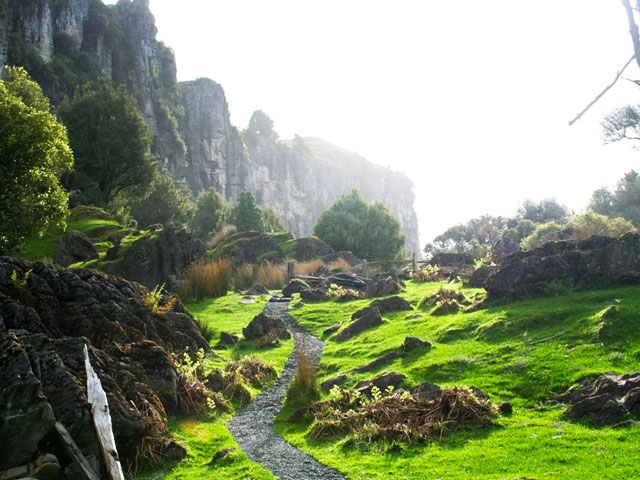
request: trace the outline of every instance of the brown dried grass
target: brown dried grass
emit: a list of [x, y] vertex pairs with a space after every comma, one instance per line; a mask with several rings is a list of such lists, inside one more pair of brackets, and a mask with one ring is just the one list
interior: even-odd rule
[[296, 353], [298, 363], [297, 368], [296, 375], [289, 387], [286, 394], [285, 401], [285, 406], [306, 406], [321, 397], [317, 385], [317, 369], [312, 358], [306, 351], [302, 343]]
[[327, 265], [327, 268], [331, 271], [332, 271], [336, 269], [341, 269], [345, 271], [349, 271], [351, 269], [351, 265], [345, 260], [341, 257], [340, 257], [335, 260]]
[[179, 293], [181, 300], [188, 300], [192, 299], [199, 301], [207, 297], [218, 297], [226, 295], [228, 290], [231, 277], [231, 263], [225, 259], [219, 260], [199, 261], [193, 263], [188, 267], [180, 284]]
[[301, 275], [311, 275], [317, 271], [320, 267], [325, 265], [325, 262], [319, 259], [307, 262], [301, 262], [295, 261], [296, 270], [296, 274]]
[[233, 234], [237, 233], [237, 228], [233, 225], [225, 225], [209, 240], [208, 245], [209, 249], [213, 249], [219, 244], [227, 238]]
[[254, 285], [254, 281], [253, 264], [244, 264], [238, 267], [237, 266], [234, 276], [234, 288], [236, 291], [245, 290], [249, 288]]
[[258, 281], [268, 289], [282, 289], [286, 283], [287, 277], [287, 267], [283, 264], [272, 264], [267, 261], [259, 266]]

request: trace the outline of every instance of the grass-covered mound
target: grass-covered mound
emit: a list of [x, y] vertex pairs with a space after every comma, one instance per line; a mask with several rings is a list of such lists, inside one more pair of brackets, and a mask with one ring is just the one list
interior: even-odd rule
[[[633, 416], [617, 428], [595, 428], [588, 421], [573, 422], [562, 416], [567, 406], [548, 402], [583, 379], [608, 371], [623, 373], [637, 370], [640, 356], [640, 333], [636, 326], [636, 312], [640, 310], [640, 291], [634, 286], [600, 288], [492, 305], [472, 313], [432, 312], [433, 297], [442, 287], [441, 283], [409, 283], [403, 295], [414, 307], [422, 303], [423, 308], [414, 312], [384, 312], [382, 324], [344, 342], [328, 341], [318, 374], [320, 383], [346, 372], [345, 390], [381, 372], [393, 370], [407, 376], [403, 385], [409, 387], [427, 381], [452, 389], [477, 386], [487, 393], [493, 402], [510, 401], [514, 407], [513, 415], [494, 418], [492, 427], [460, 429], [419, 446], [396, 439], [373, 439], [360, 435], [331, 435], [323, 439], [311, 434], [318, 422], [283, 423], [276, 428], [286, 439], [328, 465], [337, 468], [353, 479], [388, 478], [593, 478], [596, 471], [598, 478], [633, 478], [640, 474], [635, 458], [640, 434]], [[316, 335], [337, 322], [348, 324], [353, 313], [370, 302], [359, 300], [346, 303], [321, 302], [307, 305], [293, 312], [299, 323]], [[419, 337], [433, 343], [431, 349], [417, 349], [404, 356], [389, 356], [390, 361], [362, 374], [353, 370], [399, 348], [407, 336]], [[473, 299], [482, 293], [482, 289], [461, 289], [464, 298]], [[612, 304], [616, 304], [615, 315], [604, 314]]]

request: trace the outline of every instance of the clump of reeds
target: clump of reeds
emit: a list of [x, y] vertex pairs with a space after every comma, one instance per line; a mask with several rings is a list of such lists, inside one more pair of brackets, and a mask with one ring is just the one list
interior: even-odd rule
[[282, 289], [286, 283], [287, 277], [287, 267], [283, 264], [273, 264], [265, 261], [264, 263], [260, 265], [258, 273], [258, 281], [268, 289]]
[[198, 261], [193, 263], [188, 267], [180, 284], [179, 293], [182, 300], [194, 300], [199, 301], [207, 297], [218, 297], [226, 295], [228, 290], [231, 277], [231, 264], [229, 260], [223, 259], [218, 260]]
[[296, 355], [298, 365], [295, 377], [289, 386], [286, 394], [285, 401], [285, 406], [295, 406], [299, 407], [308, 405], [320, 398], [320, 394], [318, 388], [316, 380], [317, 374], [317, 368], [311, 356], [306, 350], [302, 344], [297, 350]]
[[324, 261], [319, 259], [314, 260], [306, 262], [300, 262], [296, 261], [295, 264], [296, 270], [296, 274], [301, 275], [313, 275], [320, 267], [325, 265]]
[[209, 240], [208, 245], [209, 249], [213, 249], [227, 238], [233, 234], [237, 233], [237, 228], [233, 225], [225, 225]]

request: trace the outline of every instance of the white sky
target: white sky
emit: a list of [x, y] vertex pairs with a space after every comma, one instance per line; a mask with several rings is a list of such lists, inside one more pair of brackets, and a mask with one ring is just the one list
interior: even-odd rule
[[[633, 52], [622, 2], [613, 0], [384, 0], [150, 0], [159, 30], [158, 38], [175, 50], [180, 81], [207, 76], [224, 86], [234, 125], [244, 129], [253, 111], [261, 108], [272, 118], [281, 137], [317, 136], [361, 154], [370, 160], [407, 173], [414, 182], [422, 245], [449, 227], [483, 214], [512, 215], [525, 197], [537, 200], [554, 196], [577, 212], [585, 207], [594, 189], [612, 185], [630, 168], [640, 169], [640, 155], [629, 144], [608, 146], [602, 144], [600, 123], [603, 114], [620, 105], [638, 102], [638, 86], [622, 80], [576, 126], [566, 124], [611, 81]], [[640, 80], [635, 63], [624, 76]]]

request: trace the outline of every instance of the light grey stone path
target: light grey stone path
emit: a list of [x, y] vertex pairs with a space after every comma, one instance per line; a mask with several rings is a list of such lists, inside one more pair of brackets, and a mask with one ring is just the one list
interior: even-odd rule
[[316, 365], [320, 362], [324, 346], [324, 342], [306, 331], [287, 313], [289, 303], [268, 303], [263, 312], [282, 318], [293, 337], [295, 346], [285, 365], [282, 373], [275, 384], [258, 395], [254, 401], [242, 409], [228, 422], [227, 427], [248, 457], [266, 468], [281, 480], [348, 480], [343, 474], [336, 470], [320, 463], [312, 457], [286, 442], [283, 437], [274, 432], [274, 417], [279, 413], [288, 386], [294, 377], [297, 369], [297, 349], [302, 348], [311, 355]]

